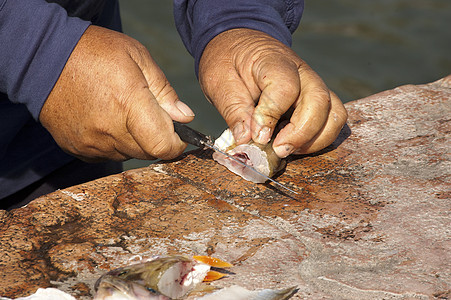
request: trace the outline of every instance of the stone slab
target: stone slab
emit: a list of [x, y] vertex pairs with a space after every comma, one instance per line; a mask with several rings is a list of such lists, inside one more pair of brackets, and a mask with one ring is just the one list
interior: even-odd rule
[[408, 85], [345, 104], [350, 116], [338, 139], [327, 149], [314, 155], [290, 157], [286, 170], [276, 180], [298, 191], [298, 195], [287, 193], [269, 184], [254, 184], [241, 179], [213, 161], [209, 151], [193, 151], [176, 160], [129, 171], [58, 191], [35, 200], [25, 207], [6, 212], [0, 210], [0, 295], [10, 297], [30, 295], [39, 287], [56, 287], [81, 299], [89, 299], [93, 294], [93, 285], [96, 279], [107, 270], [165, 254], [212, 255], [233, 263], [233, 274], [213, 284], [218, 287], [237, 284], [253, 289], [298, 285], [300, 291], [293, 299], [447, 299], [451, 297], [451, 213], [450, 157], [451, 75], [434, 83], [423, 85]]

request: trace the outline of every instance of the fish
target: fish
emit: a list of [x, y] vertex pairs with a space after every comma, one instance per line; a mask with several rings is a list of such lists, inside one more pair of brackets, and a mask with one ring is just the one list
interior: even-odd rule
[[[242, 155], [232, 156], [217, 147], [220, 144], [213, 145], [211, 138], [188, 126], [179, 122], [173, 121], [174, 129], [181, 139], [185, 142], [204, 149], [211, 149], [220, 154], [217, 158], [221, 158], [221, 155], [227, 160], [221, 159], [221, 161], [226, 162], [228, 166], [232, 166], [231, 170], [237, 171], [241, 175], [246, 174], [245, 178], [249, 178], [256, 183], [262, 183], [268, 180], [280, 187], [291, 192], [291, 193], [298, 194], [297, 192], [276, 181], [259, 171], [250, 164], [245, 163], [253, 160], [249, 160], [249, 154], [248, 156], [245, 150]], [[268, 161], [270, 162], [269, 173], [272, 176], [284, 167], [280, 164], [277, 165], [282, 166], [279, 170], [271, 167], [275, 164], [270, 164], [274, 162], [278, 163], [282, 161], [275, 154], [272, 148], [272, 142], [270, 146], [257, 144], [261, 150], [262, 148], [265, 153], [261, 155], [257, 153], [251, 157], [263, 157], [268, 158], [267, 153], [272, 155]], [[233, 136], [229, 130], [228, 135], [229, 139], [233, 139]], [[235, 140], [231, 140], [229, 145], [235, 144]], [[252, 151], [250, 152], [254, 153], [257, 151]], [[225, 149], [229, 147], [228, 146], [223, 148]], [[228, 139], [222, 139], [223, 141]], [[262, 166], [259, 163], [257, 165]], [[265, 166], [268, 164], [262, 164]]]
[[96, 294], [94, 300], [105, 300], [128, 299], [133, 300], [150, 299], [155, 300], [182, 299], [195, 289], [201, 282], [217, 280], [225, 276], [222, 272], [214, 271], [209, 269], [213, 266], [220, 268], [231, 267], [232, 265], [219, 259], [205, 256], [200, 256], [188, 257], [180, 255], [159, 257], [149, 261], [115, 269], [101, 276], [97, 281], [95, 285]]
[[[252, 167], [266, 176], [272, 177], [281, 171], [286, 166], [286, 161], [277, 156], [273, 149], [273, 139], [267, 144], [261, 144], [251, 141], [246, 144], [236, 145], [236, 143], [231, 130], [228, 127], [215, 141], [214, 146], [238, 160]], [[263, 183], [267, 181], [267, 178], [249, 169], [219, 152], [213, 152], [213, 158], [214, 160], [236, 174], [249, 181], [256, 183]]]
[[196, 299], [197, 300], [286, 300], [292, 297], [298, 290], [297, 286], [292, 287], [278, 290], [274, 289], [252, 290], [252, 291], [237, 285], [233, 285], [222, 289], [218, 291]]

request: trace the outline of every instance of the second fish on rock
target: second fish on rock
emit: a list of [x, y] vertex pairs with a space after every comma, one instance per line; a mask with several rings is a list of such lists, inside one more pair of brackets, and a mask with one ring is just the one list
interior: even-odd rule
[[[185, 256], [176, 255], [172, 256], [159, 257], [153, 260], [112, 270], [101, 277], [95, 285], [96, 293], [94, 300], [160, 300], [185, 299], [195, 290], [199, 289], [201, 283], [207, 281], [214, 281], [226, 275], [209, 269], [213, 267], [218, 268], [227, 268], [233, 265], [218, 259], [206, 256], [195, 256], [191, 258]], [[251, 291], [239, 286], [234, 285], [220, 290], [210, 286], [209, 291], [216, 290], [215, 292], [201, 296], [196, 300], [283, 300], [291, 298], [298, 290], [294, 287], [278, 290], [268, 289]]]

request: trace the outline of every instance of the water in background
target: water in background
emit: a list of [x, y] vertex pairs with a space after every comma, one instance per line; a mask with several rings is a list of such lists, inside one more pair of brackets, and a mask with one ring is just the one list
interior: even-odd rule
[[[293, 36], [293, 48], [323, 79], [329, 87], [345, 102], [357, 99], [404, 84], [418, 84], [430, 82], [451, 74], [451, 0], [445, 0], [314, 0], [306, 0], [305, 10], [300, 26]], [[195, 120], [191, 123], [192, 127], [216, 138], [227, 126], [222, 118], [212, 106], [205, 100], [194, 74], [193, 60], [184, 47], [175, 28], [172, 13], [172, 0], [124, 0], [120, 1], [124, 32], [138, 40], [145, 45], [164, 72], [181, 99], [189, 105], [196, 114]], [[127, 169], [148, 166], [152, 161], [129, 160], [123, 165]]]

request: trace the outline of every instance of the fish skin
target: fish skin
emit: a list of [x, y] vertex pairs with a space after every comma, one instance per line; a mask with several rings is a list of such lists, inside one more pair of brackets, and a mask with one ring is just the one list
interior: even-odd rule
[[[216, 141], [214, 145], [222, 151], [240, 160], [247, 165], [252, 167], [266, 176], [271, 177], [281, 171], [285, 167], [286, 161], [277, 156], [273, 149], [273, 139], [267, 144], [261, 144], [251, 141], [246, 144], [236, 145], [233, 135], [230, 129], [226, 129]], [[213, 155], [213, 159], [234, 173], [249, 181], [256, 183], [263, 183], [267, 181], [265, 177], [258, 174], [218, 152], [214, 152]]]
[[98, 286], [96, 294], [93, 300], [170, 300], [170, 298], [150, 290], [143, 286], [139, 284], [111, 275], [107, 275], [102, 278]]

